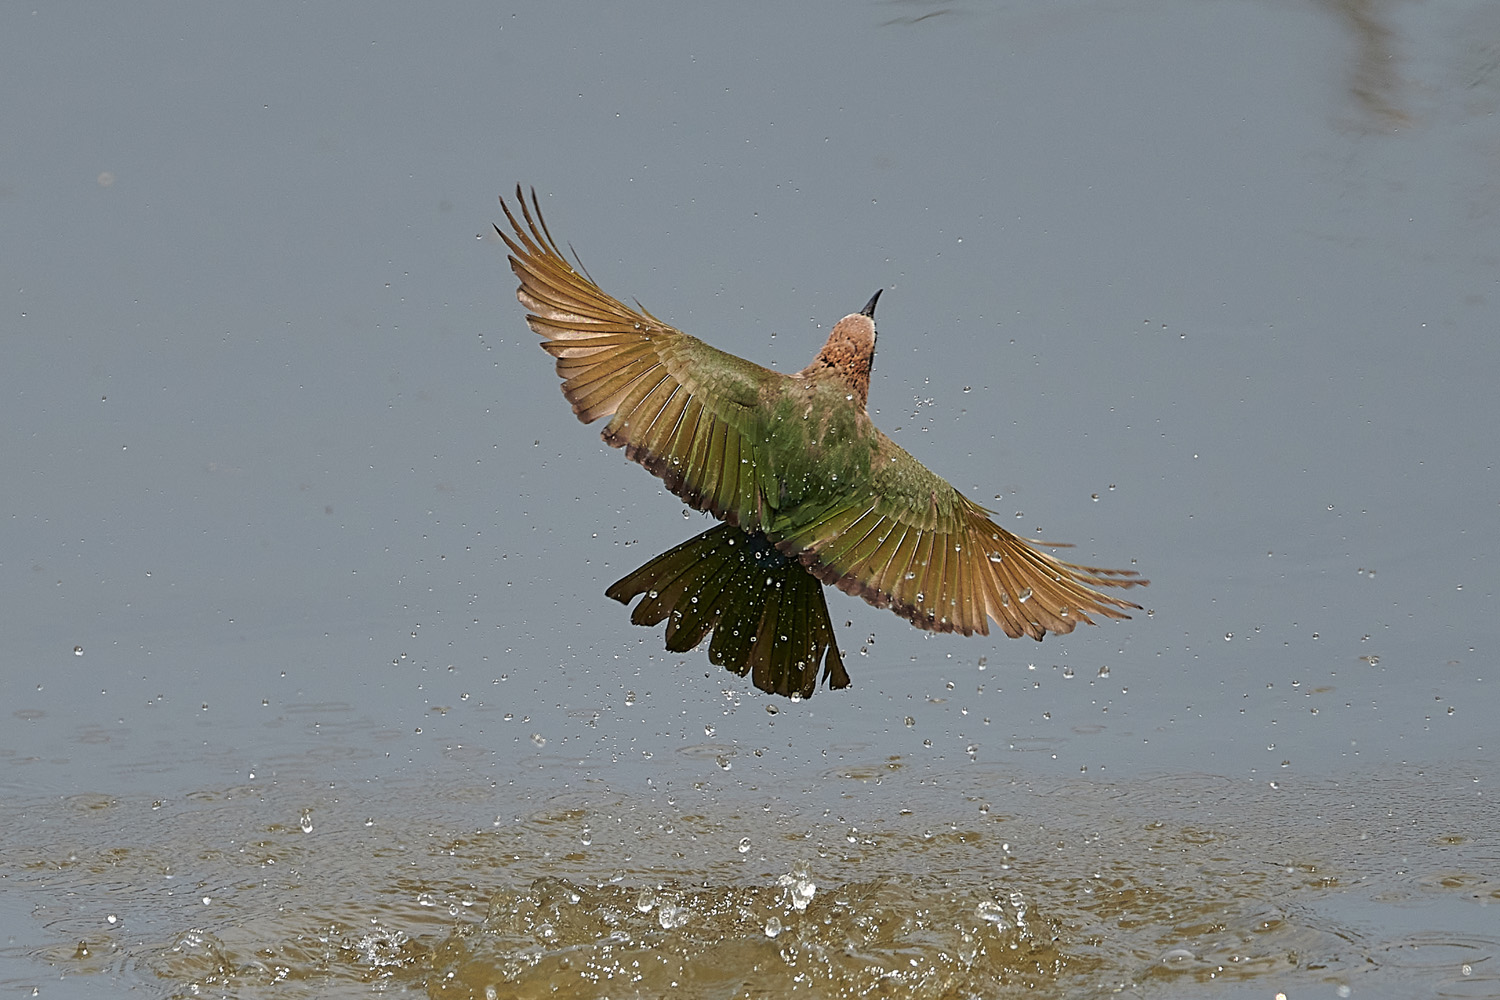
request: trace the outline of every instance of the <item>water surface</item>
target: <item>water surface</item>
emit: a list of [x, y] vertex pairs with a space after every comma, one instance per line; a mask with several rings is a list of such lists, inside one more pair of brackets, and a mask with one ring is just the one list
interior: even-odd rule
[[[0, 65], [11, 105], [0, 183], [7, 307], [0, 381], [0, 581], [5, 667], [0, 673], [0, 984], [42, 995], [566, 995], [837, 996], [1489, 996], [1499, 991], [1495, 793], [1496, 379], [1500, 21], [1492, 4], [1161, 4], [873, 4], [723, 10], [596, 5], [264, 14], [149, 7], [13, 14], [0, 32]], [[1067, 558], [1145, 572], [1147, 614], [1040, 643], [930, 635], [840, 594], [829, 596], [854, 686], [797, 703], [768, 698], [694, 654], [672, 655], [602, 594], [609, 582], [705, 525], [568, 414], [489, 226], [516, 181], [536, 186], [553, 232], [607, 289], [722, 347], [786, 370], [805, 365], [834, 321], [884, 287], [871, 407], [884, 430], [1019, 533], [1076, 543]]]

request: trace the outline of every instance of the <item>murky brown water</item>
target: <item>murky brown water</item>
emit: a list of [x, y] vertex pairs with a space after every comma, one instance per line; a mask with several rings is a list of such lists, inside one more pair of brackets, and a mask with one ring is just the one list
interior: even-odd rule
[[[1208, 982], [1218, 995], [1391, 995], [1488, 996], [1500, 990], [1500, 883], [1492, 808], [1470, 775], [1367, 775], [1344, 783], [1277, 788], [1189, 774], [1115, 786], [1082, 780], [1044, 785], [977, 768], [954, 780], [909, 777], [899, 759], [829, 773], [847, 810], [768, 798], [755, 802], [703, 783], [686, 794], [643, 798], [600, 790], [534, 796], [461, 785], [397, 789], [400, 808], [360, 796], [251, 784], [164, 803], [86, 796], [7, 807], [0, 870], [12, 906], [28, 906], [50, 940], [30, 954], [76, 987], [108, 992], [135, 985], [170, 996], [364, 996], [371, 987], [445, 997], [636, 996], [985, 997], [1023, 991], [1036, 996], [1193, 996]], [[513, 804], [482, 820], [497, 799]]]

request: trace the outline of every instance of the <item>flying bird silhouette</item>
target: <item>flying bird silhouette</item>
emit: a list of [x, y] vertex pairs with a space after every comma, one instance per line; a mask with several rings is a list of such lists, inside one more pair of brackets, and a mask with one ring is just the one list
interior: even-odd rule
[[720, 350], [610, 296], [566, 260], [546, 227], [534, 188], [529, 208], [518, 184], [515, 194], [522, 220], [500, 199], [511, 232], [495, 229], [507, 246], [528, 324], [556, 361], [564, 395], [584, 424], [609, 416], [601, 437], [662, 480], [683, 502], [724, 522], [651, 560], [608, 588], [606, 595], [625, 604], [643, 594], [631, 617], [638, 626], [666, 623], [666, 649], [685, 653], [710, 635], [709, 660], [751, 680], [762, 691], [793, 697], [811, 697], [822, 674], [831, 689], [849, 685], [822, 591], [825, 583], [897, 613], [921, 629], [987, 635], [992, 618], [1009, 637], [1068, 633], [1095, 614], [1118, 619], [1140, 606], [1092, 588], [1145, 585], [1135, 572], [1063, 563], [994, 523], [984, 508], [968, 499], [875, 427], [866, 408], [875, 344], [877, 291], [864, 308], [837, 321], [813, 363], [793, 375], [777, 372]]

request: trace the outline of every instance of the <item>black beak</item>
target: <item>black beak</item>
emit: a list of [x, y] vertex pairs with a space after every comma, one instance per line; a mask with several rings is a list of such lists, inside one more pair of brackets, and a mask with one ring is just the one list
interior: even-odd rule
[[859, 312], [863, 315], [873, 320], [876, 304], [884, 289], [879, 289], [872, 297], [866, 305]]

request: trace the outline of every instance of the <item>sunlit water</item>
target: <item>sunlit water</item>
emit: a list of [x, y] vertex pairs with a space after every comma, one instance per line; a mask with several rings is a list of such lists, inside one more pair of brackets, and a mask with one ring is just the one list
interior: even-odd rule
[[[1278, 788], [1193, 774], [1114, 785], [1083, 780], [1036, 782], [994, 766], [924, 778], [895, 758], [828, 770], [816, 795], [764, 796], [723, 781], [701, 780], [674, 794], [615, 793], [604, 787], [550, 795], [438, 781], [371, 794], [250, 782], [165, 803], [94, 795], [6, 806], [3, 867], [8, 907], [29, 909], [50, 943], [24, 947], [51, 972], [31, 980], [47, 996], [62, 984], [94, 996], [138, 984], [171, 996], [360, 996], [373, 984], [437, 996], [657, 996], [679, 988], [699, 997], [988, 997], [1020, 989], [1037, 996], [1197, 996], [1204, 983], [1240, 985], [1243, 996], [1364, 994], [1367, 981], [1387, 997], [1406, 987], [1426, 995], [1483, 996], [1500, 989], [1492, 908], [1500, 904], [1493, 812], [1472, 775], [1402, 772]], [[494, 799], [514, 803], [497, 816], [483, 810]]]

